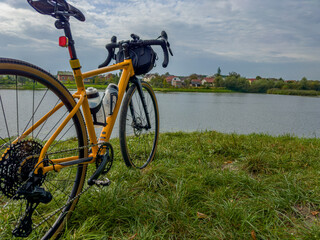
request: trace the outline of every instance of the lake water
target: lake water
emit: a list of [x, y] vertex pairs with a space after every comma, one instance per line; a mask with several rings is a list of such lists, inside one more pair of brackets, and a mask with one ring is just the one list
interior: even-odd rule
[[275, 136], [285, 134], [290, 134], [302, 137], [316, 137], [320, 136], [320, 99], [312, 97], [289, 96], [260, 94], [227, 93], [158, 93], [157, 96], [160, 110], [161, 128], [161, 132], [170, 131], [196, 131], [213, 130], [221, 132], [229, 133], [233, 132], [242, 134], [257, 133], [267, 133]]
[[[310, 97], [291, 96], [256, 94], [229, 93], [156, 93], [158, 101], [160, 113], [160, 132], [187, 131], [198, 131], [213, 130], [221, 132], [246, 134], [253, 133], [267, 133], [275, 136], [286, 134], [290, 134], [302, 137], [316, 137], [320, 136], [320, 98]], [[118, 123], [116, 123], [112, 137], [118, 136]], [[2, 96], [10, 94], [10, 90], [0, 90]], [[5, 130], [2, 126], [0, 129], [0, 136], [6, 136]], [[12, 97], [12, 105], [15, 106], [14, 97]], [[25, 95], [30, 91], [24, 91]], [[37, 91], [39, 95], [41, 91]]]

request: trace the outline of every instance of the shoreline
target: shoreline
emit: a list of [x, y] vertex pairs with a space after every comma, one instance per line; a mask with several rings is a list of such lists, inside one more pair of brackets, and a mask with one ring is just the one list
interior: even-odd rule
[[[200, 93], [244, 93], [263, 94], [286, 95], [296, 96], [300, 96], [319, 97], [320, 95], [320, 91], [309, 90], [287, 89], [269, 89], [266, 93], [254, 92], [246, 92], [236, 91], [224, 88], [156, 88], [156, 87], [152, 89], [156, 92], [171, 93], [177, 93], [184, 92], [191, 93], [189, 92]], [[85, 84], [86, 88], [90, 87], [94, 87], [99, 90], [105, 90], [107, 86], [108, 85], [103, 85]], [[75, 84], [62, 84], [70, 91], [72, 91], [77, 89]], [[33, 87], [28, 85], [29, 86], [21, 86], [17, 88], [20, 90], [33, 90]], [[1, 85], [0, 90], [2, 89], [15, 90], [15, 86], [5, 85], [7, 86], [2, 86]], [[36, 86], [34, 90], [44, 90], [44, 88], [41, 88]]]

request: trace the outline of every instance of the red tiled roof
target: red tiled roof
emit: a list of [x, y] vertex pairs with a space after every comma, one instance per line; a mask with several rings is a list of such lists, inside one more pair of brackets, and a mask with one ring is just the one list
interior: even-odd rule
[[192, 78], [191, 83], [201, 83], [201, 80], [199, 79], [193, 79]]
[[107, 80], [113, 77], [113, 74], [110, 73], [105, 76], [105, 77]]
[[165, 79], [168, 81], [170, 81], [174, 78], [176, 77], [174, 76], [169, 76]]
[[206, 80], [207, 83], [213, 83], [214, 82], [214, 78], [211, 78], [207, 77], [203, 79]]

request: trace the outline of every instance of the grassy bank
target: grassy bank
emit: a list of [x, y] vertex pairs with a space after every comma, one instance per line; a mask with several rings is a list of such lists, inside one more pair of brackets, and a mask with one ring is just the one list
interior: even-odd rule
[[288, 89], [281, 89], [273, 88], [275, 89], [270, 89], [266, 92], [269, 94], [273, 94], [288, 95], [308, 96], [319, 96], [320, 94], [320, 92], [312, 90], [306, 90]]
[[44, 86], [40, 84], [36, 84], [36, 85], [31, 84], [19, 85], [18, 87], [14, 84], [2, 84], [1, 86], [0, 84], [0, 89], [10, 89], [17, 90], [15, 89], [22, 90], [43, 90], [44, 88]]
[[257, 134], [246, 135], [224, 134], [213, 132], [203, 133], [169, 133], [161, 135], [156, 160], [148, 167], [141, 171], [127, 169], [121, 159], [118, 146], [114, 144], [116, 154], [114, 166], [109, 175], [112, 182], [111, 186], [106, 188], [95, 188], [82, 196], [75, 212], [62, 239], [194, 239], [320, 239], [320, 194], [320, 139], [301, 139], [289, 136], [275, 137]]
[[[26, 85], [22, 85], [18, 86], [18, 89], [21, 90], [31, 90], [35, 89], [36, 90], [40, 90], [44, 89], [44, 86], [40, 84], [35, 85], [31, 84], [24, 84]], [[94, 87], [98, 89], [105, 90], [107, 86], [108, 85], [101, 85], [89, 84], [85, 84], [86, 89], [87, 88], [90, 87]], [[16, 89], [16, 85], [14, 84], [10, 84], [4, 85], [0, 85], [0, 89]], [[66, 88], [70, 90], [74, 90], [77, 89], [76, 85], [75, 83], [72, 83], [68, 84], [63, 84]]]
[[[163, 92], [192, 92], [215, 93], [233, 93], [238, 91], [236, 91], [232, 90], [221, 87], [217, 88], [213, 87], [214, 88], [204, 88], [200, 87], [198, 88], [194, 87], [196, 88], [154, 88], [153, 87], [154, 91]], [[267, 90], [268, 95], [269, 94], [289, 95], [308, 96], [319, 96], [320, 92], [312, 90], [307, 90], [285, 89], [280, 89], [274, 88]], [[42, 90], [44, 86], [40, 85], [34, 85], [36, 86], [25, 84], [27, 85], [19, 86], [18, 89], [21, 90]], [[105, 90], [107, 86], [108, 85], [106, 85], [85, 84], [86, 88], [91, 87], [97, 88], [97, 89], [101, 90]], [[74, 90], [78, 88], [76, 86], [73, 82], [68, 84], [64, 84], [64, 86], [70, 90]], [[12, 85], [1, 85], [0, 88], [3, 89], [16, 89], [16, 85], [10, 84]]]
[[[163, 92], [199, 92], [228, 93], [234, 92], [234, 91], [226, 89], [227, 88], [152, 88], [156, 91]], [[24, 85], [17, 88], [20, 90], [30, 90], [34, 89], [39, 90], [43, 89], [43, 85], [42, 87], [41, 85], [33, 87], [33, 85]], [[105, 90], [107, 86], [108, 85], [106, 85], [85, 84], [85, 88], [92, 87], [96, 88], [100, 90]], [[67, 83], [63, 85], [70, 90], [74, 90], [77, 89], [76, 84], [72, 83]], [[10, 84], [12, 85], [2, 85], [1, 84], [0, 89], [16, 89], [16, 85]]]
[[[93, 87], [100, 90], [104, 90], [106, 89], [108, 85], [100, 84], [102, 85], [89, 84], [85, 84], [85, 86], [86, 88], [91, 87]], [[71, 84], [72, 83], [68, 84], [64, 84], [64, 86], [70, 90], [72, 90], [77, 89], [76, 84]]]
[[154, 88], [155, 91], [166, 92], [203, 92], [220, 93], [231, 93], [236, 91], [229, 90], [225, 88]]

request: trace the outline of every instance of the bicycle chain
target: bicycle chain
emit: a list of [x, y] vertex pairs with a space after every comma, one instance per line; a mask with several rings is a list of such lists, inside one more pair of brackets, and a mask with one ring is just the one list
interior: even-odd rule
[[[31, 229], [35, 230], [51, 218], [57, 213], [73, 202], [73, 201], [77, 199], [86, 192], [94, 185], [88, 186], [78, 194], [71, 199], [67, 201], [67, 203], [58, 209], [57, 209], [50, 215], [45, 218]], [[104, 143], [98, 143], [96, 144], [92, 144], [76, 148], [72, 149], [64, 150], [55, 152], [47, 153], [46, 152], [46, 156], [55, 154], [69, 152], [77, 150], [81, 150], [87, 148], [89, 148], [103, 144]], [[20, 217], [23, 218], [23, 217], [24, 216]], [[38, 156], [33, 156], [36, 157]]]
[[86, 148], [90, 148], [96, 146], [98, 146], [104, 143], [98, 143], [96, 144], [92, 144], [76, 148], [64, 150], [59, 151], [55, 152], [46, 153], [47, 156], [50, 155], [62, 153], [69, 152], [77, 150], [81, 150]]
[[[67, 201], [67, 203], [58, 209], [57, 209], [50, 215], [44, 219], [39, 223], [33, 227], [33, 230], [37, 229], [40, 226], [45, 222], [49, 220], [51, 218], [57, 213], [70, 204], [75, 200], [78, 198], [90, 189], [90, 188], [95, 185], [89, 185], [83, 190], [81, 192], [71, 199]], [[81, 150], [87, 148], [89, 148], [103, 144], [104, 143], [96, 143], [98, 144], [93, 144], [84, 146], [77, 148], [72, 149], [64, 150], [58, 152], [54, 152], [46, 154], [47, 155], [51, 155], [59, 153], [69, 152], [77, 150]]]
[[52, 217], [57, 213], [67, 206], [68, 205], [72, 203], [72, 202], [78, 198], [92, 187], [93, 185], [92, 186], [88, 186], [81, 192], [71, 199], [64, 205], [58, 209], [56, 210], [50, 215], [44, 219], [39, 223], [33, 227], [33, 230], [35, 230], [44, 223]]

